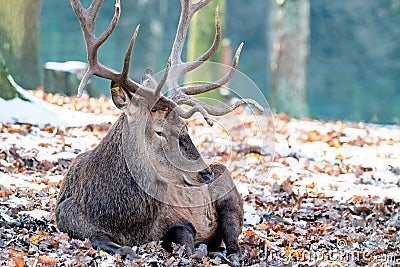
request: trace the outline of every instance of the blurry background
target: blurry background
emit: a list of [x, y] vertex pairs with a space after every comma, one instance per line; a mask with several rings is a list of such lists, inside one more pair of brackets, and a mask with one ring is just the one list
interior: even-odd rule
[[[400, 0], [348, 0], [344, 1], [304, 0], [271, 0], [265, 1], [215, 0], [220, 7], [224, 38], [230, 39], [232, 55], [241, 41], [245, 43], [238, 68], [255, 82], [277, 112], [285, 112], [298, 117], [309, 117], [321, 119], [333, 119], [400, 124]], [[46, 62], [61, 62], [73, 60], [86, 62], [86, 53], [79, 23], [68, 1], [41, 0], [0, 0], [0, 59], [17, 81], [26, 89], [34, 89], [43, 84], [45, 78], [44, 66]], [[156, 72], [165, 68], [179, 18], [180, 5], [178, 0], [122, 0], [122, 15], [117, 29], [100, 50], [100, 61], [120, 71], [125, 51], [135, 26], [140, 23], [141, 27], [132, 58], [131, 77], [138, 81], [145, 67], [150, 67]], [[115, 9], [111, 0], [106, 0], [97, 19], [98, 33], [109, 23]], [[213, 6], [206, 16], [208, 24], [199, 24], [196, 29], [210, 27], [209, 33], [200, 36], [188, 46], [194, 46], [201, 42], [208, 44], [213, 40]], [[12, 32], [11, 27], [26, 32], [25, 46], [13, 49], [13, 38], [5, 38]], [[91, 94], [108, 94], [108, 82], [94, 78]], [[17, 2], [33, 4], [26, 12], [16, 10]], [[23, 68], [28, 68], [27, 55], [22, 55], [21, 50], [31, 54], [29, 71]], [[16, 27], [13, 23], [13, 19], [26, 23]], [[6, 8], [9, 2], [14, 2], [14, 7]], [[14, 66], [16, 61], [24, 61], [22, 65]], [[84, 6], [91, 1], [84, 0]], [[35, 30], [38, 34], [35, 41]]]

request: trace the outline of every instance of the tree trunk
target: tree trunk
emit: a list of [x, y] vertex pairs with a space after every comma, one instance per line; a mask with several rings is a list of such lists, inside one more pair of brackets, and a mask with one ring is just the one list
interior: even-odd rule
[[7, 100], [17, 97], [24, 99], [17, 91], [16, 89], [11, 82], [8, 77], [9, 73], [6, 67], [4, 59], [0, 50], [0, 98]]
[[275, 7], [275, 26], [271, 67], [271, 87], [270, 94], [272, 106], [279, 112], [284, 112], [296, 117], [305, 117], [309, 116], [309, 106], [308, 108], [306, 93], [307, 62], [309, 47], [309, 24], [310, 4], [309, 0], [276, 0]]
[[[25, 88], [35, 89], [40, 85], [38, 51], [38, 44], [39, 22], [41, 4], [41, 0], [0, 0], [0, 52], [1, 52], [8, 70], [18, 84]], [[2, 78], [0, 91], [8, 90], [8, 86], [4, 86], [4, 82]], [[7, 95], [5, 91], [2, 95]]]

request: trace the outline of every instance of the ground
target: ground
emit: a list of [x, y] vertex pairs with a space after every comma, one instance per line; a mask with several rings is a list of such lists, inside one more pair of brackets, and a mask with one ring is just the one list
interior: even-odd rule
[[[243, 254], [241, 264], [245, 266], [400, 266], [400, 128], [396, 126], [387, 126], [335, 121], [297, 120], [281, 114], [272, 117], [264, 115], [256, 119], [244, 118], [245, 134], [234, 126], [209, 128], [201, 119], [188, 122], [191, 135], [199, 149], [205, 157], [224, 162], [232, 173], [237, 186], [245, 201], [245, 226], [239, 239]], [[135, 248], [142, 259], [134, 262], [93, 249], [89, 241], [75, 240], [58, 231], [54, 218], [54, 206], [63, 176], [72, 160], [77, 154], [95, 147], [110, 127], [109, 123], [77, 127], [40, 127], [24, 124], [0, 124], [0, 265], [15, 266], [200, 266], [232, 265], [226, 258], [205, 258], [187, 257], [178, 246], [172, 255], [164, 251], [159, 243], [155, 242]], [[47, 95], [39, 91], [35, 94], [64, 108], [116, 116], [118, 112], [107, 99], [78, 99]], [[259, 127], [263, 129], [260, 136]]]

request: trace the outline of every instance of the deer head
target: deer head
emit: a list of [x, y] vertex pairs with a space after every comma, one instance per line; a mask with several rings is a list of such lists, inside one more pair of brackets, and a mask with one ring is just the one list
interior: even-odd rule
[[[111, 87], [112, 99], [116, 106], [122, 110], [127, 118], [127, 127], [124, 127], [123, 138], [124, 136], [123, 147], [126, 155], [134, 153], [127, 158], [137, 158], [139, 154], [141, 157], [146, 158], [157, 174], [157, 179], [176, 185], [200, 186], [208, 183], [213, 180], [213, 175], [211, 171], [203, 160], [189, 136], [185, 122], [181, 119], [176, 110], [172, 109], [169, 103], [161, 99], [152, 107], [149, 104], [144, 98], [131, 93], [113, 81], [111, 81]], [[149, 75], [150, 71], [146, 71], [144, 77]], [[131, 160], [128, 164], [128, 166], [132, 164]], [[139, 163], [135, 160], [133, 164]], [[143, 83], [148, 82], [144, 79]]]
[[[127, 50], [122, 71], [118, 72], [100, 63], [97, 54], [99, 48], [111, 34], [115, 28], [120, 16], [120, 0], [115, 0], [115, 11], [113, 19], [105, 31], [99, 37], [95, 37], [95, 20], [103, 0], [94, 0], [87, 9], [83, 8], [79, 0], [69, 0], [80, 22], [83, 32], [86, 45], [89, 67], [78, 88], [78, 95], [80, 95], [90, 78], [95, 75], [112, 81], [111, 86], [112, 97], [115, 105], [123, 111], [127, 118], [127, 124], [124, 128], [125, 136], [124, 146], [127, 154], [135, 153], [137, 157], [146, 154], [150, 163], [160, 179], [183, 185], [195, 185], [207, 183], [213, 179], [212, 173], [193, 144], [187, 132], [187, 128], [183, 119], [188, 119], [198, 111], [211, 127], [213, 123], [211, 116], [222, 116], [232, 111], [243, 104], [251, 104], [261, 111], [264, 109], [255, 101], [250, 99], [242, 99], [232, 105], [221, 108], [213, 107], [191, 96], [213, 90], [226, 84], [232, 77], [236, 70], [243, 44], [239, 45], [233, 60], [232, 66], [224, 77], [215, 82], [192, 86], [183, 86], [179, 84], [179, 79], [188, 72], [197, 68], [211, 57], [217, 49], [221, 40], [219, 17], [216, 9], [215, 18], [216, 31], [214, 41], [209, 49], [195, 60], [190, 62], [183, 62], [182, 53], [190, 22], [194, 14], [212, 0], [200, 0], [194, 3], [189, 0], [181, 0], [181, 11], [179, 23], [169, 59], [163, 76], [160, 81], [156, 80], [150, 70], [146, 70], [140, 83], [133, 80], [128, 77], [131, 55], [138, 32], [139, 26], [135, 30]], [[165, 86], [167, 90], [167, 95], [162, 95], [161, 90]], [[132, 168], [144, 167], [137, 163]], [[132, 143], [137, 144], [132, 147]]]

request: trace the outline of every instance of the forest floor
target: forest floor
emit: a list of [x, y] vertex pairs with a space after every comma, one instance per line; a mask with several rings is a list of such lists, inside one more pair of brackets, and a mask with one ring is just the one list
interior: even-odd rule
[[[400, 266], [400, 128], [396, 126], [387, 126], [337, 121], [326, 122], [306, 119], [296, 120], [281, 114], [273, 117], [259, 116], [261, 125], [271, 138], [272, 144], [261, 141], [266, 136], [260, 136], [253, 120], [245, 118], [242, 122], [248, 127], [245, 137], [233, 127], [228, 135], [219, 128], [210, 128], [201, 120], [189, 121], [191, 135], [202, 154], [225, 163], [232, 174], [245, 202], [245, 226], [239, 238], [242, 254], [241, 264], [245, 266]], [[106, 133], [111, 123], [71, 128], [50, 126], [41, 128], [25, 124], [0, 124], [0, 265], [7, 266], [232, 266], [226, 258], [205, 258], [187, 257], [179, 248], [173, 253], [166, 253], [157, 241], [135, 248], [142, 259], [134, 262], [92, 248], [90, 242], [72, 239], [57, 230], [54, 213], [55, 201], [64, 175], [68, 167], [77, 154], [94, 148]], [[95, 113], [99, 115], [119, 115], [107, 98], [93, 99], [61, 97], [35, 92], [45, 100], [65, 108]], [[243, 145], [244, 140], [250, 136], [250, 141]]]

